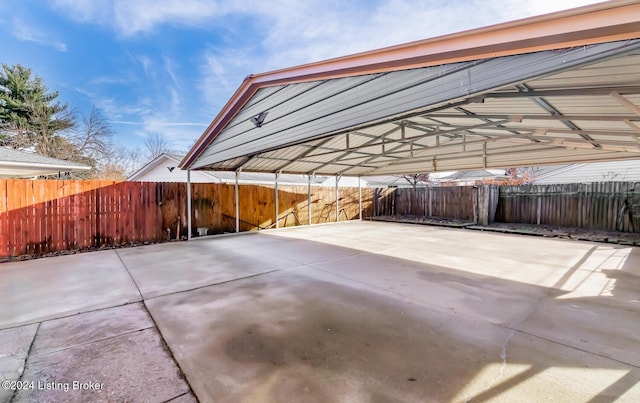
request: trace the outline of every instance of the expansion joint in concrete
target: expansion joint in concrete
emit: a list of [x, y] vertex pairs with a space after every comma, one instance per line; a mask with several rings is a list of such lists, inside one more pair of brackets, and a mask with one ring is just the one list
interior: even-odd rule
[[605, 355], [599, 353], [584, 349], [568, 344], [527, 332], [517, 329], [508, 327], [506, 328], [512, 330], [515, 332], [522, 334], [552, 343], [575, 350], [609, 360], [628, 366], [635, 368], [640, 369], [639, 365], [629, 362], [621, 360]]
[[[116, 249], [116, 253], [124, 268], [127, 272], [129, 276], [134, 284], [139, 294], [142, 301], [142, 305], [149, 316], [161, 339], [164, 347], [169, 354], [174, 363], [179, 370], [181, 376], [184, 380], [193, 396], [196, 396], [193, 390], [193, 388], [186, 376], [183, 369], [180, 365], [173, 352], [166, 340], [161, 330], [152, 314], [147, 305], [144, 297], [135, 279], [128, 268], [126, 264]], [[175, 396], [167, 401], [170, 401], [179, 396]]]
[[141, 300], [145, 300], [140, 289], [135, 279], [128, 268], [126, 264], [117, 250], [114, 250], [123, 267], [131, 279], [136, 288], [141, 299]]
[[143, 301], [148, 301], [154, 299], [183, 293], [187, 293], [193, 291], [209, 287], [225, 284], [231, 283], [235, 282], [267, 275], [281, 271], [300, 267], [305, 265], [300, 265], [300, 266], [285, 268], [276, 269], [269, 271], [250, 275], [242, 277], [239, 277], [228, 280], [204, 285], [184, 290], [177, 291], [146, 298], [143, 297]]
[[[189, 392], [185, 392], [185, 393], [179, 395], [171, 398], [160, 403], [170, 403], [175, 401], [180, 398], [187, 396], [191, 395], [190, 394]], [[195, 394], [191, 393], [196, 399]]]
[[[30, 356], [33, 349], [36, 338], [40, 329], [41, 323], [38, 323], [37, 327], [28, 349], [20, 376], [19, 381], [23, 380], [24, 373], [26, 372], [26, 367], [28, 360], [29, 356]], [[19, 389], [17, 388], [16, 388], [13, 393], [11, 397], [10, 402], [13, 402], [17, 394]]]
[[107, 337], [96, 339], [85, 343], [81, 343], [70, 346], [57, 350], [37, 354], [36, 356], [44, 356], [76, 348], [96, 343], [118, 338], [136, 333], [144, 330], [153, 329], [153, 326], [147, 326], [149, 327], [140, 328], [126, 332]]

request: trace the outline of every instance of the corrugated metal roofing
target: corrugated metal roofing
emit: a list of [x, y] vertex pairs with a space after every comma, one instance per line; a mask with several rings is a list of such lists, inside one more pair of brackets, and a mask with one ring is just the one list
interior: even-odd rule
[[[301, 82], [278, 83], [255, 92], [235, 114], [216, 118], [216, 122], [225, 122], [204, 151], [192, 151], [182, 163], [193, 169], [243, 170], [247, 171], [358, 175], [382, 175], [453, 170], [480, 169], [636, 158], [640, 153], [640, 39], [626, 40], [450, 63]], [[254, 125], [250, 118], [264, 112], [267, 116], [261, 126]]]

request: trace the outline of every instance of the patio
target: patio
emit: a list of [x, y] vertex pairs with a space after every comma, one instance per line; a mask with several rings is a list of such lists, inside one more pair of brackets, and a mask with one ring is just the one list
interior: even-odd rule
[[547, 399], [566, 401], [640, 401], [640, 265], [638, 248], [392, 223], [348, 222], [206, 238], [192, 241], [110, 250], [0, 265], [0, 370], [4, 379], [27, 382], [18, 393], [0, 389], [0, 401], [138, 401], [175, 402], [298, 401], [537, 401]]

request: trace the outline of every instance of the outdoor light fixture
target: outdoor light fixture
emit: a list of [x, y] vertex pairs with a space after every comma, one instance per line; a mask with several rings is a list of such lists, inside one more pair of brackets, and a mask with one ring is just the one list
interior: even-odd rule
[[259, 114], [251, 118], [251, 122], [257, 127], [261, 127], [268, 113], [269, 112], [264, 111]]
[[175, 168], [175, 166], [171, 167], [167, 167], [167, 169], [170, 171], [168, 172], [172, 172]]

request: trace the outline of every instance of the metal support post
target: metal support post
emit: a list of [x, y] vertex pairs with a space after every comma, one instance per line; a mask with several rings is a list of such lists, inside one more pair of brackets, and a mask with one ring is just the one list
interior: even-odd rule
[[359, 209], [359, 220], [362, 221], [362, 195], [361, 182], [361, 178], [362, 177], [358, 176], [358, 191]]
[[[192, 239], [192, 224], [191, 213], [192, 209], [191, 186], [191, 181], [190, 170], [187, 170], [187, 226], [187, 239], [190, 240]], [[177, 234], [178, 240], [179, 238], [179, 234]]]
[[309, 174], [308, 177], [308, 225], [310, 225], [312, 224], [311, 195], [311, 174]]
[[239, 180], [239, 176], [240, 170], [236, 170], [235, 173], [235, 189], [234, 187], [235, 195], [235, 227], [236, 233], [240, 232], [239, 226], [240, 222], [239, 215], [239, 188], [238, 184]]
[[281, 172], [276, 172], [275, 175], [275, 189], [274, 187], [275, 195], [275, 228], [279, 228], [279, 209], [278, 188], [278, 180], [280, 173]]
[[337, 175], [336, 178], [335, 196], [336, 198], [336, 222], [339, 222], [339, 181], [341, 177], [341, 175]]

